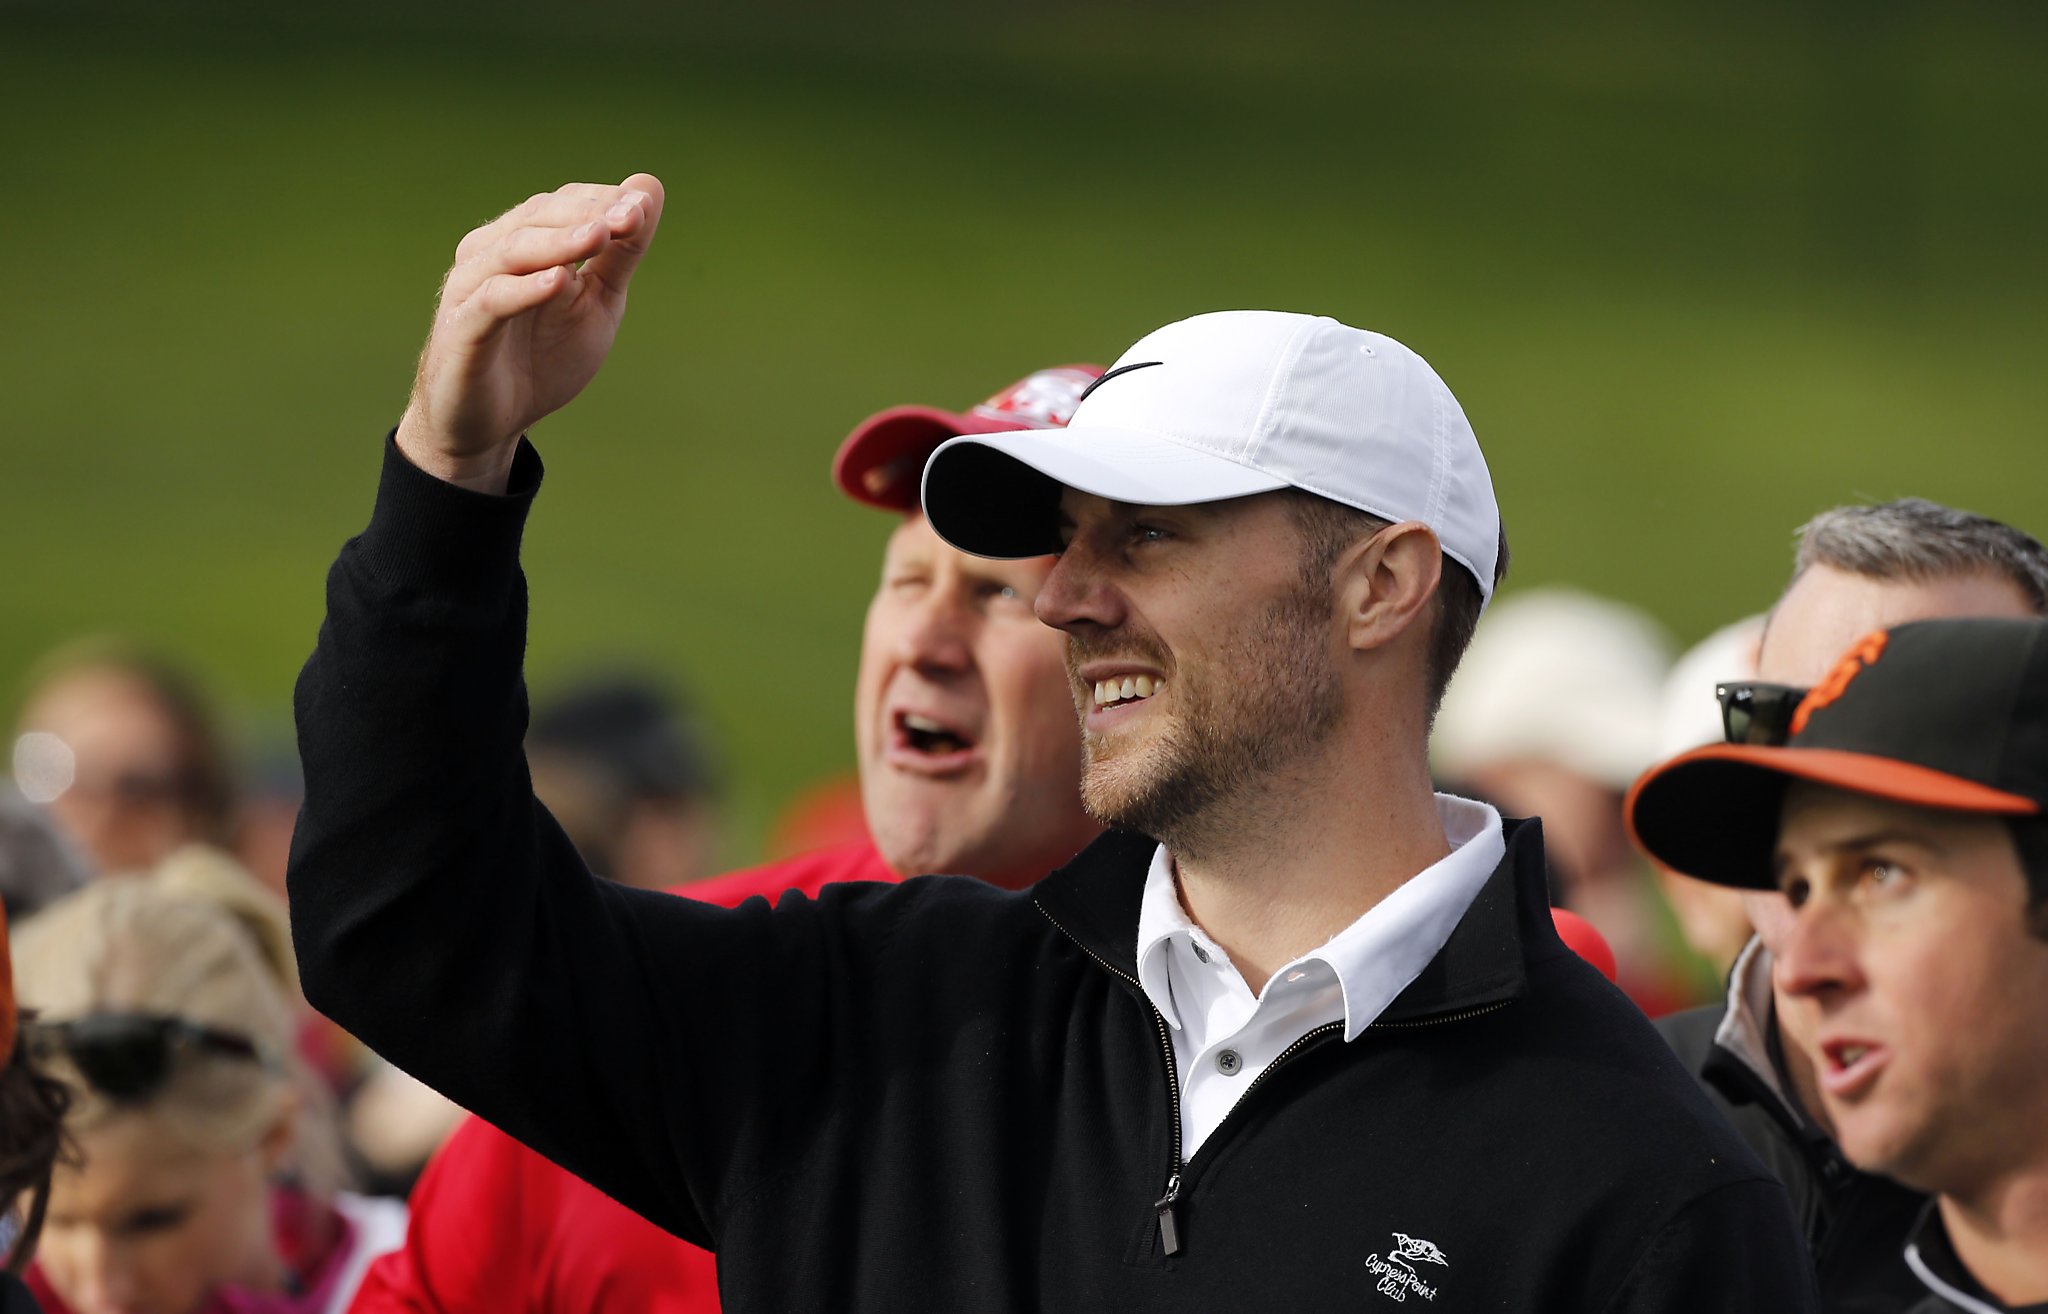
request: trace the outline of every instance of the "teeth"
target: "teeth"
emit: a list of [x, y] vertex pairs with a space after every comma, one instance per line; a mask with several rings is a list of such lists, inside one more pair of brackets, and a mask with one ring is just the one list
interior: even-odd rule
[[1165, 682], [1149, 676], [1138, 676], [1104, 680], [1096, 682], [1093, 689], [1094, 702], [1098, 706], [1107, 706], [1126, 701], [1143, 700], [1165, 689]]
[[1853, 1065], [1867, 1052], [1868, 1046], [1846, 1046], [1840, 1050], [1839, 1055], [1842, 1066], [1846, 1068]]
[[948, 733], [947, 728], [932, 720], [915, 714], [906, 713], [903, 717], [903, 723], [906, 728], [923, 733]]

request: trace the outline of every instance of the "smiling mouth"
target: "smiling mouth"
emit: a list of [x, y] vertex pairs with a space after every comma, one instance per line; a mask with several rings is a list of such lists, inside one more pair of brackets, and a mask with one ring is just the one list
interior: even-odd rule
[[1093, 701], [1096, 708], [1105, 708], [1145, 700], [1166, 689], [1166, 681], [1146, 675], [1137, 675], [1096, 681], [1093, 686]]
[[895, 717], [899, 744], [913, 753], [929, 757], [945, 757], [965, 752], [974, 746], [974, 742], [962, 733], [937, 721], [914, 713], [901, 712]]

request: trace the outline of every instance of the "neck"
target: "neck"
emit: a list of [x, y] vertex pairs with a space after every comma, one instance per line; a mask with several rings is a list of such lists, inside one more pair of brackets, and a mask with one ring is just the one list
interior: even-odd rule
[[1942, 1220], [1957, 1258], [1977, 1281], [2007, 1307], [2048, 1302], [2048, 1161], [2020, 1167], [1970, 1194], [1943, 1194], [1939, 1199]]
[[1192, 920], [1225, 949], [1255, 995], [1279, 967], [1328, 941], [1408, 880], [1451, 851], [1436, 808], [1424, 750], [1368, 752], [1333, 735], [1330, 749], [1260, 782], [1260, 788], [1217, 804], [1190, 833], [1168, 837], [1183, 905]]

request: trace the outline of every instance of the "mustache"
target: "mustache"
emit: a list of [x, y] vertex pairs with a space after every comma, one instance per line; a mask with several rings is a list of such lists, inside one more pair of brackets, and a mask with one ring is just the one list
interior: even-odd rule
[[1151, 635], [1122, 633], [1112, 637], [1069, 633], [1065, 655], [1067, 671], [1071, 681], [1080, 684], [1079, 666], [1091, 661], [1128, 660], [1153, 666], [1165, 673], [1170, 673], [1170, 655], [1164, 645]]

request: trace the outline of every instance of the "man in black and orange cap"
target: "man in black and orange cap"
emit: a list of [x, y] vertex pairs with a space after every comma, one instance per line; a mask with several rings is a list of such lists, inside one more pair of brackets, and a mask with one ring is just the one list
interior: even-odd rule
[[1727, 886], [1781, 890], [1792, 909], [1777, 946], [1779, 986], [1816, 1008], [1819, 1095], [1849, 1161], [1935, 1195], [1907, 1243], [1904, 1258], [1927, 1292], [1912, 1312], [2036, 1310], [2048, 1302], [2048, 819], [2048, 621], [1969, 618], [1902, 625], [1861, 639], [1797, 707], [1784, 744], [1713, 744], [1650, 771], [1630, 795], [1630, 823], [1640, 844], [1664, 866]]

